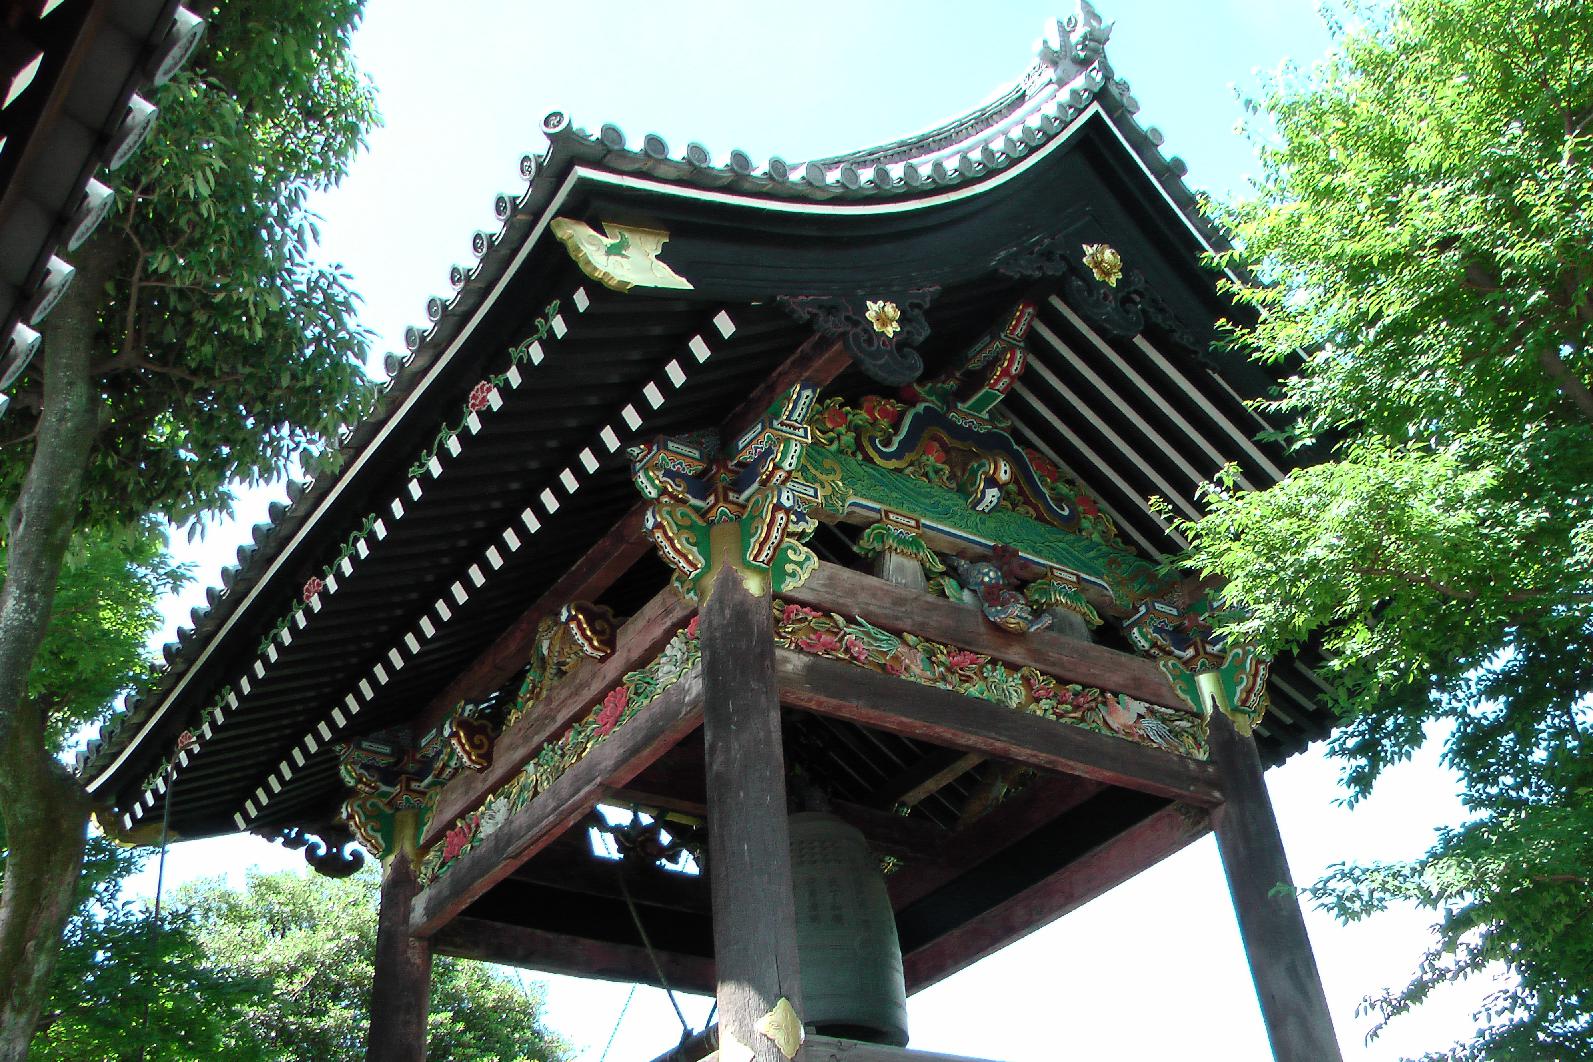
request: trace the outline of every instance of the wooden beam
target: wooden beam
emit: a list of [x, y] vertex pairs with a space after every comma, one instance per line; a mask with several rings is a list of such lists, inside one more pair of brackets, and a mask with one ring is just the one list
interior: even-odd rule
[[972, 1058], [884, 1045], [814, 1034], [806, 1037], [802, 1048], [794, 1062], [982, 1062]]
[[597, 704], [609, 690], [620, 684], [625, 674], [647, 662], [688, 619], [694, 607], [671, 588], [663, 589], [617, 631], [615, 652], [604, 660], [584, 659], [536, 704], [498, 737], [493, 746], [493, 761], [483, 772], [463, 771], [446, 784], [437, 797], [423, 837], [423, 844], [432, 845], [458, 818], [472, 810], [534, 758], [544, 744]]
[[927, 987], [1079, 907], [1204, 835], [1210, 827], [1206, 811], [1177, 803], [1155, 813], [1047, 877], [904, 957], [904, 967], [909, 993]]
[[974, 754], [941, 749], [934, 751], [896, 773], [870, 793], [864, 803], [889, 810], [901, 804], [911, 808], [984, 761], [984, 757]]
[[596, 599], [653, 546], [642, 534], [642, 522], [648, 503], [638, 502], [548, 589], [469, 666], [432, 699], [417, 719], [418, 732], [423, 733], [435, 726], [460, 702], [480, 699], [503, 685], [528, 661], [540, 621], [571, 601]]
[[805, 381], [823, 387], [853, 363], [840, 341], [821, 335], [814, 335], [804, 342], [792, 356], [754, 387], [747, 397], [725, 420], [721, 429], [721, 438], [728, 443], [764, 416], [772, 405], [797, 383]]
[[410, 923], [412, 906], [418, 890], [414, 863], [407, 852], [401, 851], [386, 861], [381, 882], [376, 952], [374, 961], [366, 1058], [404, 1062], [424, 1062], [427, 1052], [426, 1018], [429, 1011], [432, 957], [429, 943], [411, 936]]
[[802, 988], [798, 961], [779, 693], [775, 677], [772, 611], [768, 591], [751, 593], [739, 572], [727, 566], [716, 572], [700, 612], [709, 842], [707, 860], [712, 895], [714, 951], [718, 972], [717, 1000], [721, 1028], [750, 1049], [756, 1062], [788, 1062], [772, 1041], [755, 1028], [782, 998], [802, 1014]]
[[[660, 869], [650, 864], [640, 864], [628, 859], [612, 860], [599, 858], [574, 846], [554, 843], [510, 874], [511, 879], [584, 894], [625, 900], [628, 896], [640, 905], [705, 915], [709, 912], [709, 896], [706, 878], [701, 876]], [[586, 836], [579, 832], [573, 835], [586, 847]]]
[[[469, 917], [459, 917], [441, 929], [433, 939], [433, 950], [439, 954], [503, 964], [542, 972], [650, 985], [661, 987], [651, 958], [642, 946], [605, 942]], [[712, 958], [654, 950], [670, 988], [709, 996], [716, 985]]]
[[949, 748], [978, 753], [1050, 771], [1071, 774], [1204, 806], [1214, 806], [1222, 799], [1216, 770], [1209, 764], [1066, 723], [1021, 713], [977, 698], [924, 685], [794, 650], [780, 649], [775, 653], [782, 700], [787, 704]]
[[604, 796], [609, 785], [623, 785], [701, 723], [702, 674], [696, 668], [657, 696], [645, 709], [563, 773], [550, 787], [513, 814], [476, 848], [465, 854], [449, 872], [418, 895], [412, 919], [412, 933], [428, 938], [498, 882], [588, 813]]
[[1031, 666], [1063, 680], [1126, 694], [1147, 702], [1186, 709], [1159, 668], [1149, 660], [1047, 631], [1026, 635], [1009, 633], [989, 623], [977, 609], [900, 586], [824, 561], [801, 587], [783, 592], [782, 598], [821, 609], [859, 617], [876, 626], [898, 633], [905, 631], [981, 653], [1018, 666]]
[[1253, 738], [1239, 735], [1222, 710], [1212, 710], [1210, 722], [1211, 757], [1222, 776], [1228, 801], [1214, 813], [1217, 841], [1273, 1055], [1277, 1062], [1335, 1062], [1342, 1058], [1318, 970], [1297, 898]]
[[956, 831], [941, 847], [936, 860], [927, 862], [907, 861], [903, 867], [886, 879], [893, 907], [899, 910], [934, 891], [1105, 789], [1103, 783], [1068, 775], [1048, 775], [1033, 782], [1023, 791], [980, 819]]

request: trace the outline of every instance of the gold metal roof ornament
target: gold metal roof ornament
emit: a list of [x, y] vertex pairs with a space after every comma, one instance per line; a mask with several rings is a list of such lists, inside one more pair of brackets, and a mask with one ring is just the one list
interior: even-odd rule
[[550, 224], [551, 232], [563, 243], [571, 257], [586, 275], [615, 291], [626, 292], [635, 287], [690, 290], [694, 285], [657, 257], [669, 237], [669, 233], [663, 230], [621, 225], [607, 220], [601, 222], [603, 232], [599, 233], [584, 222], [566, 218], [556, 218]]
[[1108, 244], [1084, 244], [1083, 262], [1091, 271], [1096, 280], [1115, 287], [1123, 274], [1123, 263], [1120, 254]]

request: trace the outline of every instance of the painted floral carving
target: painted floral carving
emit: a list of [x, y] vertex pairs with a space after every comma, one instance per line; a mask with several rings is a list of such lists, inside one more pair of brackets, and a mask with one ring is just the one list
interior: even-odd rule
[[520, 773], [492, 793], [479, 809], [459, 819], [424, 857], [418, 877], [422, 885], [430, 884], [559, 778], [567, 770], [642, 711], [663, 692], [698, 665], [701, 655], [695, 615], [687, 626], [676, 633], [652, 662], [630, 673], [560, 737], [546, 743]]
[[1205, 721], [1193, 711], [1145, 703], [1127, 695], [1064, 682], [1031, 667], [1016, 667], [961, 647], [939, 643], [908, 633], [897, 635], [858, 618], [826, 613], [801, 605], [775, 601], [776, 641], [779, 645], [943, 689], [966, 694], [1016, 710], [1105, 733], [1201, 760], [1207, 753]]
[[1083, 248], [1083, 262], [1090, 270], [1095, 279], [1115, 288], [1123, 273], [1123, 263], [1120, 254], [1110, 246], [1105, 244], [1085, 244]]
[[304, 583], [301, 596], [305, 603], [309, 602], [324, 589], [324, 581], [318, 577], [313, 576]]
[[496, 389], [490, 381], [483, 380], [473, 387], [467, 398], [467, 408], [473, 412], [478, 412], [488, 406]]
[[866, 303], [866, 317], [876, 332], [887, 337], [892, 337], [901, 331], [900, 318], [900, 308], [893, 302], [888, 300], [870, 301]]

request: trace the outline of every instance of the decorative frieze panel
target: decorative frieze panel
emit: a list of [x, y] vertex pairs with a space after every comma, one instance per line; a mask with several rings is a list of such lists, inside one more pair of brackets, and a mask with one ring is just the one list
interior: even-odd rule
[[497, 830], [516, 811], [526, 806], [575, 764], [633, 718], [700, 663], [701, 653], [697, 633], [697, 620], [694, 616], [688, 625], [676, 632], [657, 657], [640, 669], [626, 674], [622, 680], [561, 736], [546, 743], [538, 753], [515, 777], [494, 791], [478, 809], [458, 819], [422, 859], [419, 874], [421, 885], [428, 885], [450, 869], [464, 855]]
[[1014, 667], [989, 656], [908, 633], [894, 634], [858, 618], [775, 601], [775, 640], [780, 646], [974, 697], [1009, 708], [1112, 735], [1203, 760], [1207, 750], [1206, 726], [1202, 713], [1147, 703], [1127, 695], [1063, 682], [1032, 667]]

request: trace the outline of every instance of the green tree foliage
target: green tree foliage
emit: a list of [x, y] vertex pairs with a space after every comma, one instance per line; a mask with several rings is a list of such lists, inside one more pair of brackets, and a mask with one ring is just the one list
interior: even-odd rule
[[[189, 883], [168, 896], [158, 933], [145, 907], [120, 896], [123, 880], [143, 864], [143, 855], [93, 837], [49, 997], [29, 1057], [44, 1062], [119, 1059], [251, 1062], [332, 1062], [363, 1059], [377, 921], [377, 876], [373, 871], [340, 882], [316, 875], [251, 872], [241, 893], [219, 878]], [[561, 1062], [566, 1050], [541, 1024], [541, 995], [479, 963], [440, 957], [434, 963], [432, 999], [428, 1023], [428, 1058], [450, 1062]]]
[[314, 460], [339, 426], [355, 419], [372, 394], [362, 368], [367, 345], [346, 275], [313, 259], [314, 219], [305, 207], [309, 196], [341, 179], [375, 117], [372, 90], [353, 65], [349, 47], [361, 0], [224, 0], [195, 8], [210, 22], [206, 44], [190, 67], [158, 92], [159, 132], [119, 177], [119, 209], [73, 257], [78, 277], [49, 318], [42, 352], [20, 382], [0, 431], [0, 500], [7, 567], [0, 591], [0, 817], [7, 839], [7, 873], [0, 891], [0, 1061], [23, 1057], [45, 992], [81, 860], [89, 796], [56, 757], [53, 742], [70, 727], [103, 711], [100, 691], [123, 684], [126, 671], [67, 688], [42, 690], [35, 680], [55, 608], [72, 543], [139, 528], [151, 516], [178, 521], [227, 509], [230, 483], [280, 476], [294, 459]]
[[[125, 172], [117, 211], [78, 254], [83, 278], [67, 295], [94, 318], [88, 371], [98, 390], [96, 425], [81, 492], [85, 517], [117, 524], [144, 512], [178, 521], [228, 506], [230, 484], [278, 477], [291, 460], [316, 453], [369, 395], [362, 367], [367, 342], [346, 272], [313, 259], [317, 225], [306, 199], [340, 181], [376, 116], [371, 88], [354, 67], [347, 40], [362, 6], [360, 0], [227, 0], [208, 11], [207, 47], [156, 96], [161, 116], [149, 141]], [[5, 444], [33, 438], [43, 397], [42, 372], [23, 380], [0, 430], [0, 499], [13, 498], [27, 468], [27, 448]]]
[[1381, 1026], [1449, 980], [1505, 969], [1509, 975], [1487, 999], [1475, 1038], [1433, 1056], [1472, 1059], [1593, 1059], [1593, 458], [1593, 32], [1593, 7], [1579, 0], [1405, 0], [1390, 11], [1357, 10], [1334, 55], [1308, 75], [1286, 74], [1253, 109], [1265, 167], [1253, 197], [1226, 210], [1243, 263], [1260, 279], [1233, 287], [1259, 317], [1235, 342], [1289, 374], [1273, 409], [1295, 422], [1288, 438], [1332, 454], [1265, 492], [1240, 492], [1231, 477], [1207, 493], [1208, 517], [1185, 525], [1197, 566], [1228, 577], [1228, 595], [1247, 612], [1236, 627], [1271, 651], [1320, 642], [1342, 726], [1333, 742], [1356, 798], [1432, 733], [1445, 734], [1444, 760], [1459, 773], [1469, 814], [1413, 863], [1340, 868], [1308, 892], [1347, 919], [1410, 900], [1438, 914], [1438, 940], [1408, 984], [1368, 1001]]
[[50, 995], [32, 1042], [29, 1058], [38, 1062], [138, 1059], [153, 1062], [240, 1057], [226, 1054], [249, 1005], [268, 985], [219, 971], [209, 965], [190, 916], [163, 914], [158, 930], [144, 906], [122, 897], [123, 881], [143, 863], [142, 855], [97, 836], [89, 839], [75, 907], [66, 929]]

